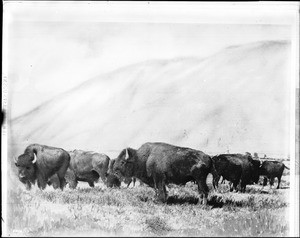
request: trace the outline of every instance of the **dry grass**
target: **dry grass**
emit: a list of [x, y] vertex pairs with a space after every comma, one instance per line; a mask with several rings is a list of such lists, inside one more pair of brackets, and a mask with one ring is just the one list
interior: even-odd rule
[[185, 186], [170, 186], [168, 204], [158, 203], [154, 198], [154, 190], [146, 186], [138, 186], [128, 189], [124, 187], [120, 189], [107, 188], [99, 183], [94, 189], [80, 187], [76, 190], [66, 189], [62, 191], [49, 188], [42, 192], [36, 188], [30, 191], [26, 191], [22, 187], [15, 190], [9, 190], [10, 205], [8, 210], [10, 219], [8, 223], [9, 235], [22, 236], [104, 236], [286, 236], [288, 232], [288, 223], [286, 215], [289, 204], [286, 196], [289, 189], [267, 190], [263, 194], [258, 185], [249, 186], [246, 194], [228, 192], [228, 185], [222, 185], [218, 191], [211, 190], [209, 197], [209, 203], [207, 207], [196, 204], [198, 200], [196, 185], [189, 183]]

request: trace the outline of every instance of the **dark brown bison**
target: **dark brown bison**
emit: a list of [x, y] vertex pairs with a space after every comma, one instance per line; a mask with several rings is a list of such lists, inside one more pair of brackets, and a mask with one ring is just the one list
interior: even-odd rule
[[277, 189], [281, 188], [280, 187], [281, 178], [283, 173], [284, 168], [290, 169], [281, 162], [277, 161], [264, 161], [261, 166], [259, 170], [259, 174], [263, 176], [264, 176], [263, 187], [267, 185], [267, 181], [269, 178], [270, 182], [270, 186], [271, 188], [274, 183], [274, 180], [277, 176], [278, 182]]
[[213, 165], [213, 184], [214, 188], [218, 187], [218, 182], [221, 176], [232, 183], [232, 186], [230, 186], [230, 191], [237, 190], [237, 186], [240, 182], [241, 186], [241, 192], [245, 192], [246, 186], [248, 184], [258, 183], [259, 177], [259, 171], [260, 161], [254, 159], [248, 154], [244, 155], [240, 154], [223, 154], [212, 157]]
[[218, 188], [218, 183], [221, 176], [223, 177], [223, 181], [225, 179], [231, 182], [232, 182], [233, 186], [230, 189], [232, 192], [234, 188], [237, 192], [237, 186], [240, 181], [242, 174], [242, 168], [241, 161], [235, 156], [231, 156], [228, 154], [223, 154], [212, 157], [212, 158], [214, 170], [217, 172], [213, 174], [213, 184], [214, 188]]
[[67, 181], [70, 187], [74, 189], [77, 187], [78, 181], [82, 181], [88, 183], [90, 187], [94, 187], [94, 182], [98, 182], [99, 178], [106, 184], [106, 177], [108, 169], [110, 159], [107, 155], [90, 151], [77, 150], [69, 151], [71, 159], [68, 171], [67, 170], [66, 177]]
[[207, 204], [207, 198], [209, 190], [205, 180], [212, 167], [211, 157], [201, 151], [188, 148], [180, 147], [164, 143], [145, 143], [137, 150], [130, 148], [123, 149], [117, 158], [113, 166], [113, 171], [117, 176], [130, 177], [135, 177], [156, 190], [158, 197], [162, 202], [166, 202], [167, 196], [166, 185], [170, 183], [181, 185], [193, 180], [197, 181], [199, 194], [200, 194], [200, 203], [202, 199], [203, 204]]
[[60, 148], [57, 148], [44, 145], [35, 144], [31, 144], [25, 149], [24, 153], [15, 160], [15, 164], [18, 169], [18, 176], [20, 181], [25, 184], [27, 189], [31, 189], [31, 184], [35, 184], [36, 179], [38, 186], [41, 190], [45, 188], [50, 177], [56, 174], [58, 177], [59, 182], [59, 186], [63, 191], [66, 182], [64, 177], [70, 162], [70, 157], [68, 153], [64, 150]]

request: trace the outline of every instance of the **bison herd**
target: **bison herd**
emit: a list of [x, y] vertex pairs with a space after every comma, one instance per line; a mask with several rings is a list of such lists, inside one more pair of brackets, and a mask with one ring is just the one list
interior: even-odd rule
[[166, 202], [167, 198], [167, 192], [166, 185], [171, 184], [183, 185], [190, 181], [197, 183], [200, 203], [207, 204], [207, 200], [209, 189], [206, 182], [208, 174], [211, 173], [213, 177], [213, 188], [217, 188], [221, 176], [230, 182], [230, 191], [236, 191], [245, 192], [247, 184], [251, 184], [258, 183], [260, 175], [264, 177], [263, 185], [264, 187], [269, 179], [271, 187], [277, 176], [279, 187], [284, 168], [288, 169], [282, 162], [265, 160], [261, 164], [261, 161], [252, 157], [250, 153], [242, 154], [222, 154], [214, 156], [210, 156], [201, 151], [189, 148], [180, 147], [164, 143], [145, 143], [139, 149], [127, 148], [122, 150], [118, 157], [114, 159], [110, 159], [107, 155], [91, 151], [75, 150], [67, 152], [63, 149], [44, 145], [34, 144], [29, 145], [25, 150], [23, 154], [15, 158], [15, 164], [18, 169], [18, 176], [20, 181], [30, 190], [31, 185], [36, 183], [40, 189], [44, 189], [47, 184], [57, 188], [63, 189], [68, 182], [70, 188], [75, 189], [79, 181], [87, 182], [90, 187], [94, 187], [94, 183], [101, 179], [107, 187], [120, 187], [122, 180], [126, 183], [127, 187], [138, 179], [141, 184], [145, 184], [155, 189], [157, 198], [162, 202]]

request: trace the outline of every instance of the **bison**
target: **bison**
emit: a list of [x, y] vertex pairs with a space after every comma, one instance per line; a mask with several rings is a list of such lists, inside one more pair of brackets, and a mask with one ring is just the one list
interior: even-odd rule
[[94, 182], [98, 182], [99, 178], [105, 183], [110, 159], [107, 155], [90, 151], [77, 150], [69, 151], [71, 159], [68, 171], [67, 172], [66, 177], [69, 184], [70, 188], [74, 189], [77, 187], [78, 181], [82, 181], [88, 183], [90, 187], [94, 187]]
[[260, 167], [259, 170], [259, 174], [263, 176], [264, 177], [263, 186], [262, 188], [267, 185], [267, 181], [269, 178], [270, 182], [270, 187], [272, 187], [275, 178], [277, 177], [278, 181], [277, 189], [279, 189], [282, 175], [283, 173], [284, 168], [288, 169], [290, 169], [281, 162], [277, 161], [264, 161]]
[[197, 181], [199, 194], [203, 204], [207, 204], [207, 198], [209, 190], [206, 181], [207, 176], [211, 170], [212, 166], [212, 162], [210, 156], [201, 151], [195, 150], [190, 148], [180, 147], [160, 142], [152, 143], [149, 142], [144, 144], [137, 150], [130, 148], [123, 149], [115, 160], [113, 167], [113, 171], [117, 176], [130, 177], [135, 177], [156, 190], [159, 200], [166, 203], [167, 197], [166, 185], [170, 183], [179, 185], [183, 185], [190, 181]]
[[259, 179], [259, 171], [260, 161], [254, 159], [248, 154], [244, 155], [240, 154], [223, 154], [212, 157], [213, 165], [213, 184], [214, 188], [218, 187], [218, 182], [221, 175], [225, 179], [231, 182], [232, 184], [230, 191], [237, 190], [237, 185], [241, 182], [241, 192], [245, 192], [246, 186], [248, 184], [257, 183]]
[[36, 181], [39, 188], [43, 190], [46, 186], [49, 178], [55, 174], [58, 176], [59, 184], [62, 191], [66, 183], [65, 174], [70, 162], [70, 155], [64, 149], [52, 147], [44, 145], [36, 144], [30, 144], [25, 150], [19, 157], [15, 159], [15, 164], [18, 169], [18, 176], [20, 181], [25, 184], [26, 188], [30, 191], [32, 183], [34, 185]]
[[222, 154], [212, 157], [213, 165], [213, 167], [215, 171], [215, 173], [213, 173], [213, 184], [214, 188], [218, 187], [218, 183], [221, 176], [223, 177], [223, 181], [225, 179], [233, 183], [233, 187], [229, 188], [231, 192], [233, 189], [237, 190], [237, 186], [241, 178], [242, 174], [242, 168], [240, 160], [236, 157], [235, 156], [231, 156], [228, 154]]

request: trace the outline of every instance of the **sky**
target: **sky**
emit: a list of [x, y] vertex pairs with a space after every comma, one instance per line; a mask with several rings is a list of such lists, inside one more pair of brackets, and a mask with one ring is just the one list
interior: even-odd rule
[[[11, 3], [7, 2], [4, 6], [4, 40], [5, 44], [4, 61], [4, 67], [9, 83], [9, 100], [11, 107], [11, 118], [17, 117], [57, 95], [70, 89], [91, 78], [124, 66], [148, 60], [188, 57], [205, 58], [228, 46], [244, 44], [257, 41], [276, 40], [291, 40], [291, 35], [289, 8], [288, 4], [286, 11], [279, 11], [275, 4], [259, 8], [255, 5], [246, 5], [239, 8], [234, 8], [229, 4], [222, 7], [212, 5], [176, 4], [139, 4], [131, 5], [96, 3], [67, 3], [61, 4], [48, 2], [34, 3]], [[273, 6], [275, 10], [271, 11]]]

